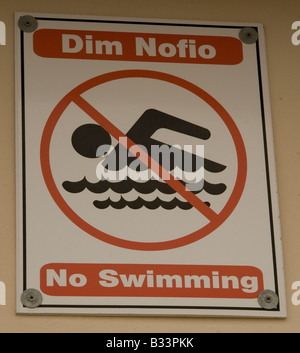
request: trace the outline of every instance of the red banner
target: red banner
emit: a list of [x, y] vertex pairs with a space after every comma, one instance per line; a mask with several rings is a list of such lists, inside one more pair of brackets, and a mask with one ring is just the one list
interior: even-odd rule
[[141, 297], [179, 297], [202, 298], [257, 298], [259, 293], [263, 290], [263, 275], [259, 269], [249, 266], [224, 266], [202, 265], [172, 265], [130, 264], [70, 264], [57, 263], [44, 265], [40, 271], [41, 289], [43, 293], [53, 296], [99, 296], [116, 297], [120, 296]]
[[239, 39], [232, 37], [184, 35], [172, 34], [142, 33], [116, 32], [92, 31], [66, 30], [50, 29], [40, 29], [35, 32], [33, 36], [34, 52], [41, 57], [50, 58], [79, 59], [131, 61], [185, 63], [207, 64], [232, 65], [239, 64], [243, 59], [242, 43]]

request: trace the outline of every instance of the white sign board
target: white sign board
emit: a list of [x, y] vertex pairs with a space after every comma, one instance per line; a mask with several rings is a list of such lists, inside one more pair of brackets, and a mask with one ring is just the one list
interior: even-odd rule
[[17, 13], [16, 18], [16, 139], [17, 161], [17, 313], [27, 313], [133, 315], [170, 315], [284, 317], [286, 313], [278, 205], [263, 26], [258, 24], [192, 22], [169, 20], [130, 19]]

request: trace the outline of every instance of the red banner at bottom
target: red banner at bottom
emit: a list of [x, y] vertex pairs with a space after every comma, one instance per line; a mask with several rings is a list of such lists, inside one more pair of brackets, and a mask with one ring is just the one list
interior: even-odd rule
[[54, 296], [129, 297], [162, 297], [217, 298], [256, 298], [263, 289], [263, 274], [258, 268], [250, 266], [190, 265], [114, 264], [92, 264], [54, 263], [43, 266], [40, 271], [41, 289], [44, 294]]

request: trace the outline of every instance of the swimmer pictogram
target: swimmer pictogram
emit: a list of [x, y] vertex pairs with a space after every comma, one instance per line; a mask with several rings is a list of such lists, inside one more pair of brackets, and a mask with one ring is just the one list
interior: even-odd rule
[[[154, 109], [146, 110], [126, 135], [137, 144], [142, 145], [148, 152], [158, 146], [159, 153], [150, 154], [160, 165], [168, 171], [173, 171], [176, 167], [188, 172], [196, 172], [202, 166], [208, 171], [214, 173], [221, 173], [226, 167], [224, 165], [166, 144], [151, 137], [159, 129], [168, 129], [197, 138], [202, 141], [210, 138], [211, 132], [207, 129], [179, 118]], [[135, 189], [139, 194], [149, 194], [157, 190], [166, 194], [176, 194], [176, 191], [162, 180], [134, 181], [130, 177], [114, 183], [107, 180], [101, 180], [97, 183], [91, 183], [84, 177], [78, 181], [64, 181], [63, 186], [66, 191], [73, 193], [79, 193], [86, 189], [96, 194], [105, 192], [110, 189], [119, 194], [125, 194]], [[111, 145], [111, 137], [105, 129], [95, 124], [86, 124], [77, 128], [72, 135], [72, 144], [77, 153], [87, 158], [98, 158], [103, 156], [96, 153], [100, 147]], [[152, 201], [148, 201], [139, 196], [134, 201], [127, 201], [122, 196], [118, 202], [114, 202], [109, 198], [103, 201], [95, 200], [93, 205], [100, 209], [111, 207], [118, 209], [126, 208], [138, 209], [144, 206], [149, 209], [156, 209], [160, 207], [167, 209], [178, 207], [185, 210], [192, 209], [192, 205], [186, 201], [182, 201], [175, 197], [170, 201], [165, 201], [157, 197]], [[134, 163], [138, 158], [129, 152], [127, 158], [120, 158], [128, 152], [123, 145], [118, 143], [101, 164], [106, 168], [120, 171], [128, 166], [134, 165], [140, 172], [149, 168], [142, 163]], [[197, 184], [180, 181], [196, 195], [203, 190], [212, 195], [220, 195], [227, 189], [224, 183], [213, 184], [202, 178]], [[164, 151], [168, 153], [165, 159], [163, 155]], [[206, 206], [210, 206], [209, 202], [205, 201]]]

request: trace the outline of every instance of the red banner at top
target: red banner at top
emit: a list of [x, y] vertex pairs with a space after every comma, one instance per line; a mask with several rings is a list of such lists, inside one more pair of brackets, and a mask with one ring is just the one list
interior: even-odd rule
[[106, 60], [131, 61], [156, 62], [205, 64], [232, 65], [239, 64], [243, 59], [242, 43], [239, 39], [232, 37], [168, 34], [116, 32], [97, 31], [62, 30], [54, 29], [40, 29], [35, 32], [33, 44], [35, 53], [41, 57], [52, 58], [77, 59]]

